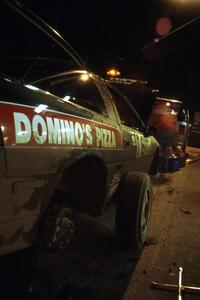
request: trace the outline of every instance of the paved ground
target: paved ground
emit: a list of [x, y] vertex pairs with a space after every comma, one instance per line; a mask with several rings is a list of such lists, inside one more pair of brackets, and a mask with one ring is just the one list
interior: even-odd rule
[[[200, 150], [190, 147], [187, 166], [174, 174], [162, 174], [154, 178], [154, 198], [152, 212], [151, 226], [148, 240], [139, 259], [138, 253], [120, 250], [117, 246], [114, 231], [114, 211], [113, 207], [99, 220], [78, 216], [77, 221], [77, 237], [72, 246], [65, 252], [53, 257], [45, 257], [41, 259], [40, 290], [46, 294], [46, 285], [51, 296], [58, 288], [63, 291], [64, 295], [72, 299], [101, 300], [140, 300], [177, 299], [177, 295], [167, 292], [150, 289], [151, 281], [157, 281], [168, 283], [178, 283], [178, 266], [184, 267], [183, 280], [186, 284], [200, 285], [200, 258], [199, 249], [200, 243], [198, 238], [199, 234], [200, 220], [199, 216], [200, 206], [199, 198], [200, 190], [199, 170], [200, 166]], [[193, 295], [191, 299], [200, 299], [200, 295]]]
[[189, 164], [190, 162], [194, 162], [198, 160], [200, 160], [200, 148], [196, 148], [194, 147], [188, 146], [186, 150], [188, 154], [188, 158], [189, 162], [188, 160]]
[[[77, 216], [77, 235], [72, 245], [65, 251], [55, 254], [49, 253], [40, 257], [38, 262], [39, 272], [34, 273], [34, 285], [30, 284], [29, 278], [30, 274], [30, 258], [32, 254], [28, 252], [28, 260], [24, 260], [24, 256], [19, 253], [16, 260], [10, 256], [0, 261], [1, 291], [5, 291], [3, 300], [18, 298], [23, 299], [46, 300], [120, 300], [170, 300], [177, 299], [176, 294], [150, 289], [151, 282], [156, 281], [167, 283], [178, 283], [178, 266], [183, 267], [183, 283], [200, 286], [200, 254], [199, 250], [200, 246], [199, 236], [200, 220], [199, 216], [200, 208], [200, 174], [200, 150], [190, 146], [187, 166], [175, 173], [159, 175], [154, 178], [154, 194], [150, 232], [148, 240], [140, 256], [132, 251], [125, 251], [117, 247], [114, 230], [114, 207], [111, 207], [103, 217], [98, 219]], [[200, 299], [200, 295], [186, 296], [195, 300]], [[5, 261], [9, 261], [9, 268]], [[17, 292], [22, 295], [18, 297]]]
[[[199, 267], [200, 263], [200, 243], [199, 236], [200, 220], [199, 216], [200, 210], [200, 180], [199, 176], [200, 164], [200, 153], [199, 149], [189, 148], [189, 159], [194, 158], [186, 167], [176, 173], [158, 176], [154, 182], [154, 198], [150, 231], [149, 238], [152, 242], [150, 246], [144, 248], [142, 255], [133, 274], [125, 293], [123, 300], [127, 300], [131, 299], [138, 300], [154, 300], [163, 299], [161, 300], [177, 299], [177, 294], [175, 293], [150, 289], [151, 281], [157, 281], [163, 283], [167, 283], [178, 284], [178, 266], [183, 267], [183, 284], [200, 286], [200, 271]], [[183, 297], [183, 299], [200, 299], [200, 295], [193, 294]]]

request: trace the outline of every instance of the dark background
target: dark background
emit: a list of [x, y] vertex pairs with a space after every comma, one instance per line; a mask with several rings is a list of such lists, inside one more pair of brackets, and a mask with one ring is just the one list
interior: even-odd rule
[[[109, 68], [114, 67], [119, 69], [121, 73], [121, 77], [129, 77], [148, 81], [148, 85], [160, 91], [160, 96], [166, 97], [177, 98], [184, 101], [197, 110], [199, 110], [199, 94], [200, 78], [199, 74], [200, 64], [200, 1], [196, 0], [158, 0], [122, 1], [108, 1], [105, 3], [102, 1], [72, 1], [60, 0], [54, 1], [42, 0], [38, 1], [24, 0], [23, 3], [30, 7], [33, 11], [39, 15], [48, 22], [66, 38], [83, 58], [92, 70], [104, 76]], [[171, 23], [171, 32], [181, 26], [176, 32], [165, 36], [160, 36], [156, 31], [156, 24], [161, 17], [167, 17]], [[197, 18], [185, 27], [183, 25], [195, 18]], [[155, 43], [155, 38], [161, 38], [159, 42]]]

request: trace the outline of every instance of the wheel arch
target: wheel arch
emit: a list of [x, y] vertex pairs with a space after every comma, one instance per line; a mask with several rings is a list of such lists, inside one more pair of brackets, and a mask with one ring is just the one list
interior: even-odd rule
[[80, 159], [73, 163], [67, 168], [63, 171], [62, 176], [57, 186], [56, 191], [57, 193], [61, 193], [67, 196], [66, 199], [69, 205], [75, 208], [75, 210], [86, 212], [92, 215], [100, 215], [103, 204], [103, 200], [105, 196], [107, 184], [107, 176], [108, 170], [102, 159], [98, 157], [94, 156], [87, 156]]

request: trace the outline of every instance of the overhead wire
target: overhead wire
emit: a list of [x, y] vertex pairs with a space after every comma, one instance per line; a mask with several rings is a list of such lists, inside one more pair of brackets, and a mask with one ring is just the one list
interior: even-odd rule
[[[103, 55], [124, 63], [127, 63], [127, 60], [131, 59], [131, 58], [149, 48], [158, 44], [165, 39], [166, 39], [173, 35], [182, 30], [186, 27], [199, 20], [200, 20], [200, 16], [198, 16], [192, 19], [180, 26], [171, 31], [163, 36], [159, 38], [158, 42], [152, 42], [139, 49], [128, 55], [124, 57], [117, 56], [109, 53], [105, 51], [97, 49], [90, 45], [84, 45], [84, 47], [83, 47], [85, 50], [95, 52], [101, 55]], [[170, 52], [186, 46], [195, 42], [197, 39], [193, 40], [192, 40], [184, 42], [178, 45], [162, 51], [162, 50], [159, 52], [159, 56], [164, 55]], [[80, 45], [78, 46], [83, 46], [77, 41], [73, 41], [75, 43]]]
[[164, 55], [170, 52], [180, 48], [184, 47], [197, 41], [197, 39], [193, 40], [191, 40], [178, 45], [178, 46], [173, 47], [166, 50], [160, 52], [159, 55]]
[[[200, 19], [200, 16], [198, 16], [190, 20], [184, 24], [176, 28], [163, 36], [159, 38], [158, 42], [152, 42], [139, 49], [128, 55], [124, 57], [119, 56], [111, 54], [105, 51], [97, 49], [90, 45], [85, 45], [83, 46], [80, 42], [76, 41], [73, 40], [73, 43], [77, 44], [85, 49], [85, 50], [95, 52], [98, 54], [106, 56], [114, 59], [118, 61], [125, 62], [131, 58], [149, 48], [158, 44], [165, 39], [171, 36], [193, 23]], [[188, 45], [192, 43], [197, 40], [191, 40], [183, 43], [174, 47], [159, 52], [159, 55], [163, 55], [170, 52], [180, 48]]]
[[[190, 20], [184, 24], [176, 28], [163, 36], [164, 37], [159, 38], [158, 42], [152, 42], [139, 49], [128, 55], [123, 59], [125, 60], [129, 59], [137, 54], [138, 54], [143, 51], [151, 47], [156, 45], [154, 44], [158, 44], [161, 41], [176, 33], [184, 28], [200, 19], [200, 16], [198, 16]], [[191, 43], [192, 41], [184, 43], [182, 45], [171, 48], [171, 50], [174, 50]], [[168, 51], [164, 51], [159, 54], [163, 55], [162, 54], [170, 52], [170, 49], [166, 50]]]

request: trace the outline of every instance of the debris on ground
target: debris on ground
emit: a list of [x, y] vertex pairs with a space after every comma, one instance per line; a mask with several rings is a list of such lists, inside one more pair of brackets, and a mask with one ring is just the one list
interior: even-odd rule
[[169, 268], [169, 272], [171, 276], [175, 276], [176, 275], [172, 268]]
[[151, 237], [147, 238], [147, 239], [144, 244], [144, 246], [156, 245], [158, 242], [155, 238]]
[[171, 187], [172, 188], [169, 188], [167, 192], [169, 193], [167, 194], [172, 194], [172, 193], [176, 192], [175, 188]]
[[179, 210], [187, 215], [190, 215], [191, 213], [192, 212], [186, 209], [181, 209]]

